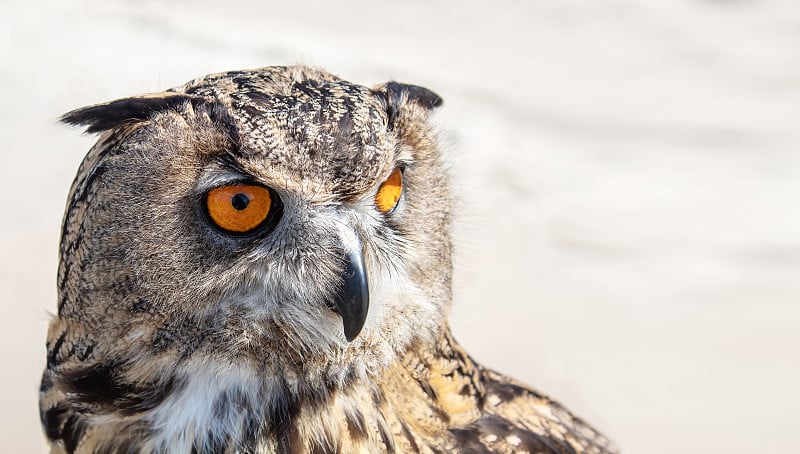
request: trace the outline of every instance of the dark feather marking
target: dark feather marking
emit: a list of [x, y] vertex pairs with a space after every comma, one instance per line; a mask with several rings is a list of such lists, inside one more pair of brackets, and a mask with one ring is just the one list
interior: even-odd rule
[[437, 417], [447, 424], [449, 423], [450, 419], [450, 415], [446, 412], [439, 406], [438, 401], [439, 397], [436, 391], [433, 387], [431, 383], [427, 381], [420, 377], [415, 377], [415, 381], [416, 381], [420, 388], [431, 400], [435, 405], [431, 406], [430, 409], [432, 411], [437, 415]]
[[83, 418], [77, 414], [70, 414], [64, 424], [60, 434], [57, 436], [64, 441], [65, 451], [69, 454], [74, 453], [80, 441], [84, 435], [87, 427]]
[[135, 388], [122, 398], [118, 399], [115, 404], [122, 415], [131, 415], [150, 410], [161, 404], [171, 393], [176, 392], [182, 387], [182, 383], [173, 377], [165, 383], [161, 385], [155, 384], [146, 388]]
[[51, 440], [56, 440], [60, 438], [62, 425], [64, 422], [65, 417], [69, 409], [65, 403], [59, 403], [53, 407], [41, 412], [40, 415], [41, 423], [45, 431], [46, 436]]
[[398, 116], [398, 99], [393, 99], [390, 93], [385, 94], [387, 101], [386, 105], [387, 115], [387, 129], [392, 132], [395, 129]]
[[149, 301], [143, 298], [138, 298], [131, 306], [130, 311], [133, 313], [148, 313], [152, 314], [154, 313], [152, 305]]
[[371, 388], [372, 400], [373, 402], [376, 407], [380, 407], [385, 403], [385, 399], [382, 391], [377, 387], [373, 387]]
[[[187, 358], [199, 348], [206, 340], [206, 333], [218, 327], [208, 323], [202, 323], [194, 319], [186, 318], [173, 323], [164, 323], [159, 326], [153, 336], [151, 345], [155, 352], [160, 352], [173, 347], [180, 349], [181, 358]], [[193, 333], [188, 339], [182, 338], [176, 333]], [[203, 326], [208, 329], [199, 331], [198, 326]]]
[[272, 431], [277, 439], [279, 452], [286, 453], [300, 452], [302, 444], [299, 438], [298, 428], [292, 423], [299, 410], [299, 406], [297, 402], [293, 402], [288, 389], [285, 389], [274, 397], [272, 404], [268, 410], [269, 412], [268, 416]]
[[388, 90], [401, 91], [405, 93], [408, 101], [415, 102], [428, 109], [439, 107], [443, 104], [443, 99], [437, 94], [431, 90], [417, 85], [399, 83], [395, 82], [390, 82], [386, 85]]
[[257, 445], [257, 441], [262, 434], [264, 426], [262, 416], [249, 411], [245, 416], [243, 423], [243, 435], [240, 441], [240, 446], [247, 452], [253, 451]]
[[333, 390], [336, 386], [335, 384], [325, 379], [322, 386], [307, 386], [302, 393], [302, 400], [306, 406], [310, 406], [314, 410], [326, 404], [330, 400]]
[[212, 432], [210, 430], [204, 440], [196, 440], [191, 450], [191, 454], [215, 454], [224, 452], [226, 447], [226, 440], [219, 437], [211, 436]]
[[67, 391], [76, 394], [80, 395], [80, 401], [88, 403], [106, 403], [110, 404], [118, 398], [125, 395], [130, 390], [121, 385], [113, 376], [112, 370], [114, 366], [107, 364], [99, 364], [64, 373], [61, 377]]
[[229, 434], [226, 440], [216, 439], [213, 430], [208, 430], [205, 435], [206, 439], [204, 446], [213, 446], [215, 449], [209, 449], [205, 452], [223, 452], [225, 447], [237, 447], [237, 449], [254, 450], [257, 443], [257, 438], [260, 433], [259, 422], [262, 417], [254, 412], [249, 404], [246, 396], [238, 390], [227, 390], [215, 399], [212, 406], [212, 421], [210, 426], [215, 427], [239, 412], [243, 416], [242, 435], [239, 439], [233, 439]]
[[[244, 97], [256, 104], [268, 105], [277, 99], [291, 99], [287, 97], [280, 95], [273, 95], [269, 94], [259, 91], [253, 91], [244, 93], [237, 94]], [[258, 116], [264, 115], [262, 111], [258, 111]], [[241, 107], [237, 102], [237, 108]]]
[[548, 399], [544, 396], [534, 391], [517, 385], [512, 383], [490, 382], [487, 387], [487, 393], [495, 394], [502, 401], [507, 402], [523, 396], [532, 396], [538, 399]]
[[470, 428], [464, 429], [451, 429], [450, 431], [454, 436], [461, 451], [476, 454], [489, 454], [492, 452], [480, 441], [480, 431]]
[[[198, 108], [205, 108], [211, 120], [225, 131], [227, 138], [231, 143], [231, 146], [235, 148], [241, 148], [242, 144], [240, 132], [235, 121], [225, 106], [219, 102], [213, 102], [203, 99], [202, 102], [203, 102], [202, 106], [198, 106]], [[194, 103], [198, 102], [196, 97]]]
[[83, 125], [87, 126], [86, 133], [94, 133], [114, 128], [124, 123], [147, 120], [155, 113], [169, 109], [176, 109], [183, 104], [198, 99], [187, 95], [170, 93], [163, 96], [141, 97], [124, 98], [107, 103], [89, 106], [74, 110], [65, 114], [60, 118], [62, 122], [77, 126]]
[[382, 416], [379, 416], [378, 423], [377, 425], [379, 433], [388, 453], [394, 453], [396, 450], [396, 448], [393, 437], [390, 431], [387, 426], [385, 421]]
[[354, 121], [351, 113], [347, 112], [341, 116], [330, 145], [330, 148], [339, 152], [347, 152], [351, 141], [354, 127]]
[[521, 440], [520, 446], [527, 448], [531, 452], [536, 452], [537, 448], [541, 452], [547, 452], [546, 449], [549, 449], [556, 453], [563, 454], [576, 454], [575, 450], [567, 441], [545, 437], [525, 430], [521, 430], [517, 428], [510, 433]]
[[219, 420], [225, 419], [239, 400], [239, 399], [235, 397], [241, 393], [226, 390], [226, 391], [217, 396], [212, 404], [212, 419]]
[[422, 391], [434, 402], [438, 402], [438, 396], [435, 390], [430, 382], [426, 380], [421, 377], [414, 377], [419, 386]]
[[[272, 402], [267, 411], [266, 420], [270, 430], [276, 438], [278, 445], [278, 452], [285, 453], [301, 452], [305, 444], [300, 437], [299, 430], [295, 422], [302, 404], [303, 410], [312, 413], [317, 412], [330, 401], [335, 383], [329, 382], [323, 386], [313, 387], [304, 387], [299, 394], [294, 394], [289, 391], [288, 386], [284, 384], [282, 390], [272, 397]], [[335, 452], [339, 450], [339, 440], [331, 439], [325, 439], [325, 446], [318, 447], [326, 452]], [[308, 448], [316, 449], [313, 443]]]
[[70, 357], [74, 356], [78, 358], [80, 361], [84, 361], [90, 357], [93, 352], [95, 345], [85, 339], [80, 339], [79, 341], [73, 342], [72, 347], [70, 351]]
[[383, 95], [382, 99], [385, 104], [388, 117], [387, 128], [390, 132], [395, 129], [401, 107], [404, 102], [414, 102], [428, 109], [432, 109], [443, 105], [443, 99], [438, 95], [429, 89], [419, 86], [394, 82], [388, 82], [380, 93]]
[[240, 109], [247, 113], [250, 118], [260, 118], [264, 114], [256, 108], [251, 105], [242, 103], [236, 103], [235, 106], [238, 109]]
[[[460, 446], [471, 446], [475, 443], [483, 444], [480, 436], [495, 435], [499, 441], [511, 436], [517, 437], [520, 441], [517, 448], [533, 452], [545, 454], [575, 454], [574, 449], [565, 441], [538, 434], [512, 426], [509, 422], [493, 415], [487, 415], [464, 429], [450, 429], [458, 441]], [[470, 448], [466, 451], [472, 452]]]
[[179, 339], [173, 332], [173, 327], [162, 325], [156, 329], [156, 331], [153, 336], [152, 347], [155, 352], [160, 352], [164, 351], [174, 344]]
[[313, 80], [305, 80], [301, 83], [296, 81], [293, 85], [293, 88], [303, 93], [310, 98], [315, 98], [320, 97], [320, 92], [313, 89], [317, 88]]
[[354, 439], [359, 440], [365, 440], [368, 438], [368, 434], [366, 430], [366, 425], [363, 414], [357, 410], [345, 411], [345, 419], [350, 436]]
[[48, 349], [49, 351], [47, 357], [47, 368], [51, 369], [57, 365], [56, 360], [58, 353], [62, 346], [66, 336], [67, 332], [63, 331], [59, 336], [56, 341], [52, 346], [48, 345]]
[[152, 409], [157, 406], [171, 393], [179, 389], [179, 385], [174, 378], [163, 384], [155, 383], [146, 387], [137, 387], [121, 382], [113, 372], [118, 366], [110, 364], [99, 364], [66, 373], [61, 378], [67, 392], [74, 393], [80, 402], [87, 404], [94, 404], [118, 410], [122, 415], [131, 415]]
[[410, 443], [412, 452], [416, 452], [419, 453], [420, 451], [419, 447], [416, 442], [414, 437], [406, 423], [401, 420], [400, 423], [402, 432], [405, 437]]

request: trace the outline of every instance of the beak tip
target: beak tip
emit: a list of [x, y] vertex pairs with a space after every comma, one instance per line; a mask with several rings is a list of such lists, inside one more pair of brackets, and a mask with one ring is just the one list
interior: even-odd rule
[[348, 342], [352, 342], [359, 334], [361, 330], [360, 328], [352, 329], [354, 328], [348, 329], [348, 327], [346, 323], [344, 326], [344, 331], [345, 337]]

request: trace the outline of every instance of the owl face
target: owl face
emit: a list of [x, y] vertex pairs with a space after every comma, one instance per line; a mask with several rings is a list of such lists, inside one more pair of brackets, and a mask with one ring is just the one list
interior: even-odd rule
[[442, 157], [427, 116], [441, 100], [424, 88], [392, 83], [371, 89], [344, 81], [324, 72], [301, 67], [283, 67], [212, 75], [165, 93], [93, 106], [66, 114], [65, 120], [104, 133], [82, 165], [74, 185], [65, 220], [60, 273], [60, 317], [93, 330], [111, 355], [166, 367], [177, 359], [205, 357], [247, 365], [273, 373], [346, 377], [384, 364], [415, 338], [429, 336], [442, 322], [450, 296], [450, 198]]

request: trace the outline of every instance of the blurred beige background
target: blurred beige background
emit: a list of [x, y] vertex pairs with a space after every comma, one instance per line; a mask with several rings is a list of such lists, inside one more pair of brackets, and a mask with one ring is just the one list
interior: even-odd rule
[[370, 85], [392, 79], [428, 86], [446, 99], [437, 117], [451, 147], [461, 206], [458, 224], [456, 303], [452, 316], [456, 335], [477, 359], [554, 395], [605, 432], [628, 453], [741, 453], [800, 452], [800, 149], [800, 3], [794, 0], [728, 1], [547, 0], [511, 2], [411, 1], [280, 2], [140, 1], [5, 1], [0, 6], [0, 80], [3, 86], [1, 176], [0, 334], [3, 370], [0, 427], [4, 452], [44, 452], [37, 414], [37, 386], [43, 364], [47, 313], [54, 310], [59, 225], [69, 185], [80, 161], [94, 139], [56, 124], [57, 115], [79, 106], [169, 87], [210, 72], [300, 62], [323, 66], [350, 80]]

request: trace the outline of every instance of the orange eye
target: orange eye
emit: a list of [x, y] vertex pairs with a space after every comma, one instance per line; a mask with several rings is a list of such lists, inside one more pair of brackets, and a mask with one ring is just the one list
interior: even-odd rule
[[262, 225], [269, 215], [271, 210], [275, 211], [275, 202], [269, 189], [258, 185], [234, 184], [213, 189], [208, 192], [206, 199], [207, 211], [212, 221], [223, 230], [234, 233], [246, 233]]
[[384, 213], [387, 213], [393, 210], [396, 206], [402, 194], [403, 188], [403, 179], [401, 170], [397, 167], [380, 187], [375, 197], [375, 203], [378, 210]]

